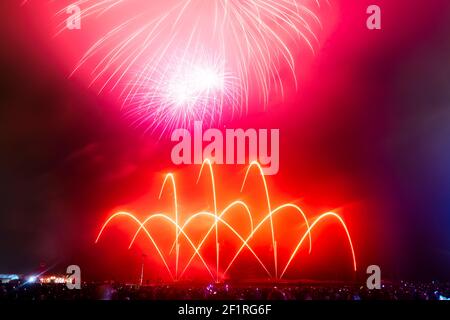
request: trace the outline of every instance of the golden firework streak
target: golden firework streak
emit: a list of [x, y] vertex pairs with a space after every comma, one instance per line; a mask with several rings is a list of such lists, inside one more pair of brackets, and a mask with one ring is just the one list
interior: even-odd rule
[[[303, 210], [297, 205], [290, 203], [286, 203], [272, 209], [267, 181], [260, 164], [254, 160], [247, 169], [241, 189], [243, 191], [249, 174], [252, 168], [258, 169], [264, 188], [268, 212], [260, 222], [255, 225], [251, 211], [245, 202], [238, 200], [234, 201], [219, 212], [217, 205], [217, 196], [214, 172], [211, 161], [207, 158], [202, 164], [197, 181], [198, 182], [205, 166], [208, 166], [210, 175], [214, 208], [214, 213], [205, 211], [194, 213], [181, 224], [179, 220], [178, 200], [175, 176], [171, 173], [166, 175], [159, 195], [160, 199], [168, 180], [173, 187], [174, 213], [175, 218], [163, 213], [152, 214], [142, 221], [132, 214], [127, 212], [118, 212], [109, 217], [102, 226], [95, 241], [97, 244], [106, 228], [112, 220], [121, 217], [129, 218], [139, 226], [130, 243], [129, 248], [133, 245], [140, 232], [144, 231], [157, 251], [170, 276], [174, 280], [181, 279], [197, 255], [214, 281], [220, 282], [220, 254], [218, 224], [219, 222], [231, 231], [241, 242], [241, 246], [237, 251], [222, 273], [223, 278], [244, 249], [248, 249], [271, 279], [280, 280], [285, 274], [307, 237], [309, 242], [309, 253], [311, 253], [312, 245], [311, 232], [318, 223], [329, 218], [336, 219], [344, 229], [347, 236], [352, 256], [353, 268], [356, 272], [357, 266], [354, 248], [349, 231], [344, 221], [338, 214], [331, 212], [323, 213], [310, 224]], [[301, 216], [306, 224], [307, 230], [301, 237], [280, 275], [278, 271], [278, 265], [277, 244], [273, 221], [273, 216], [288, 208], [296, 210]], [[175, 232], [175, 239], [170, 250], [170, 254], [175, 247], [175, 276], [172, 272], [162, 251], [146, 226], [155, 220], [163, 220], [174, 226]], [[268, 220], [270, 224], [273, 253], [274, 272], [270, 272], [268, 268], [248, 243]], [[241, 207], [249, 217], [251, 233], [245, 238], [224, 219], [225, 214], [235, 207]], [[193, 242], [185, 231], [192, 221], [200, 217], [210, 218], [214, 221], [197, 246]], [[199, 251], [213, 230], [215, 230], [216, 269], [214, 274]], [[180, 247], [179, 236], [184, 236], [194, 251], [184, 268], [179, 273], [179, 253]]]

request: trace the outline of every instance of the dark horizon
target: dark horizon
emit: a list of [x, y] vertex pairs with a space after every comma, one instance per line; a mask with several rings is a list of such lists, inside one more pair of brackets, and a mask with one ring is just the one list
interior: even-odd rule
[[[267, 111], [257, 110], [221, 125], [233, 128], [280, 128], [280, 174], [270, 178], [270, 186], [279, 196], [278, 202], [295, 200], [305, 204], [313, 216], [339, 207], [354, 237], [359, 268], [357, 277], [364, 278], [366, 266], [373, 264], [381, 265], [383, 280], [450, 280], [450, 66], [450, 1], [441, 0], [416, 2], [375, 0], [383, 9], [383, 30], [370, 32], [365, 26], [365, 9], [370, 1], [337, 1], [326, 22], [316, 55], [299, 53], [305, 59], [299, 72], [300, 83], [298, 92], [287, 90], [285, 102], [275, 97]], [[22, 7], [11, 0], [0, 3], [0, 153], [0, 273], [29, 274], [54, 265], [63, 272], [68, 264], [79, 264], [88, 280], [101, 277], [134, 278], [139, 271], [141, 247], [127, 251], [128, 235], [113, 229], [104, 242], [96, 246], [94, 241], [102, 223], [112, 211], [147, 198], [159, 208], [156, 201], [163, 173], [173, 169], [184, 179], [181, 188], [184, 206], [197, 206], [201, 209], [211, 205], [193, 198], [197, 192], [187, 184], [195, 180], [198, 168], [177, 168], [170, 161], [171, 143], [131, 125], [121, 111], [120, 105], [112, 94], [99, 95], [87, 86], [82, 77], [68, 78], [75, 57], [84, 43], [76, 35], [74, 44], [69, 45], [70, 40], [53, 39], [51, 21], [39, 21], [32, 11], [35, 7]], [[346, 246], [330, 238], [342, 239], [342, 234], [334, 230], [318, 244], [329, 256], [319, 251], [305, 266], [305, 276], [315, 279], [325, 276], [351, 278], [349, 253]], [[237, 186], [245, 166], [218, 168], [223, 190]], [[159, 272], [150, 262], [146, 266], [151, 274]], [[251, 270], [253, 262], [242, 265]], [[336, 263], [336, 271], [327, 265]]]

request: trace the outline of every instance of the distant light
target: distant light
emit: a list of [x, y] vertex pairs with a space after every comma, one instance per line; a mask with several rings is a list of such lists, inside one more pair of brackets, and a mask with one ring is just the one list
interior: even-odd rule
[[8, 283], [12, 281], [19, 280], [19, 276], [15, 274], [0, 274], [0, 283]]
[[0, 279], [16, 280], [20, 279], [19, 278], [19, 276], [15, 274], [0, 274]]
[[70, 281], [66, 278], [67, 277], [51, 275], [53, 276], [48, 276], [42, 277], [38, 280], [43, 284], [62, 284], [67, 283]]
[[27, 280], [27, 283], [35, 283], [37, 279], [37, 277], [33, 275], [34, 276], [29, 276]]

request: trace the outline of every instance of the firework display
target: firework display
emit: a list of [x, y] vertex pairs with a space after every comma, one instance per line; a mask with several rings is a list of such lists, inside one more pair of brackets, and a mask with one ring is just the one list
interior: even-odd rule
[[[154, 214], [147, 217], [144, 221], [140, 221], [136, 216], [127, 212], [118, 212], [109, 217], [102, 227], [95, 242], [98, 242], [106, 227], [114, 220], [121, 217], [127, 218], [135, 222], [138, 228], [131, 241], [130, 248], [141, 230], [147, 235], [163, 262], [172, 280], [181, 279], [194, 258], [198, 256], [213, 279], [220, 282], [219, 274], [220, 248], [219, 244], [218, 223], [222, 224], [232, 231], [242, 244], [232, 259], [221, 274], [223, 278], [244, 249], [249, 250], [270, 278], [277, 280], [283, 278], [296, 254], [306, 239], [309, 239], [309, 248], [311, 252], [312, 246], [311, 233], [315, 226], [325, 220], [332, 218], [336, 219], [346, 231], [352, 255], [354, 272], [357, 268], [355, 254], [352, 241], [346, 225], [340, 216], [332, 212], [322, 214], [310, 224], [302, 209], [295, 204], [287, 203], [272, 209], [267, 183], [261, 167], [257, 162], [252, 163], [248, 169], [241, 189], [243, 189], [250, 170], [254, 167], [259, 171], [264, 187], [268, 213], [259, 221], [254, 221], [248, 205], [244, 202], [237, 200], [228, 205], [225, 209], [218, 211], [216, 202], [217, 194], [215, 187], [215, 179], [211, 162], [206, 159], [199, 174], [201, 175], [204, 165], [208, 166], [211, 177], [211, 182], [214, 204], [214, 212], [199, 212], [192, 215], [183, 223], [178, 221], [178, 210], [177, 195], [175, 179], [173, 174], [167, 174], [164, 181], [161, 192], [168, 180], [173, 186], [174, 207], [175, 211], [173, 217], [165, 214]], [[304, 220], [306, 229], [284, 267], [278, 271], [277, 244], [274, 228], [274, 216], [289, 208], [294, 209]], [[167, 264], [165, 256], [152, 235], [147, 226], [155, 220], [160, 220], [173, 225], [175, 232], [172, 248], [176, 248], [176, 269], [174, 275]], [[274, 271], [270, 272], [268, 267], [262, 261], [249, 244], [252, 239], [265, 223], [270, 223], [272, 243], [274, 254]], [[250, 231], [247, 236], [243, 236], [226, 221], [225, 215], [238, 206], [248, 214], [250, 226]], [[201, 248], [213, 229], [215, 230], [216, 256], [216, 270], [214, 275], [200, 252]], [[188, 235], [189, 226], [199, 218], [209, 218], [213, 223], [198, 245], [195, 245]], [[178, 240], [180, 236], [185, 237], [193, 253], [180, 274], [178, 273], [180, 245]]]
[[[282, 95], [286, 76], [280, 74], [285, 68], [292, 79], [293, 85], [297, 87], [296, 66], [293, 50], [301, 41], [313, 50], [317, 41], [314, 31], [321, 23], [314, 11], [321, 3], [317, 0], [254, 0], [250, 1], [230, 0], [217, 1], [201, 0], [172, 0], [163, 2], [140, 0], [112, 0], [92, 1], [81, 0], [68, 5], [82, 7], [80, 14], [83, 20], [95, 19], [95, 25], [107, 25], [107, 30], [99, 34], [98, 39], [80, 60], [74, 72], [88, 65], [92, 74], [91, 85], [98, 84], [99, 92], [107, 90], [120, 90], [124, 108], [137, 124], [151, 128], [159, 127], [163, 131], [188, 125], [193, 119], [216, 123], [222, 118], [223, 113], [242, 114], [248, 108], [250, 96], [258, 96], [261, 104], [267, 106], [272, 92], [277, 91]], [[63, 18], [58, 33], [66, 32], [64, 16], [69, 7], [63, 7], [55, 14]]]
[[15, 313], [47, 306], [55, 309], [45, 315], [86, 314], [79, 305], [89, 302], [102, 309], [98, 316], [148, 317], [186, 319], [301, 318], [309, 308], [317, 318], [328, 311], [333, 318], [350, 313], [386, 317], [385, 304], [413, 313], [421, 307], [436, 310], [450, 300], [449, 139], [450, 1], [326, 0], [9, 0], [0, 2], [0, 177], [0, 304], [12, 302]]

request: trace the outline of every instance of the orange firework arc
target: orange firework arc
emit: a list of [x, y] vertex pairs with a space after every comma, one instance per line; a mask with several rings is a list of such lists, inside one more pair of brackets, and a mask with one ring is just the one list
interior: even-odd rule
[[[267, 182], [261, 166], [257, 161], [252, 162], [247, 169], [241, 189], [242, 192], [251, 169], [254, 168], [258, 169], [264, 187], [268, 213], [256, 225], [249, 206], [245, 202], [238, 200], [232, 202], [219, 212], [217, 205], [217, 197], [215, 179], [212, 163], [208, 158], [202, 164], [198, 178], [197, 184], [206, 165], [208, 166], [211, 179], [211, 186], [214, 205], [214, 212], [203, 211], [190, 215], [183, 223], [179, 222], [178, 200], [175, 176], [171, 173], [166, 175], [158, 198], [160, 198], [169, 180], [173, 190], [174, 210], [173, 215], [162, 213], [155, 213], [142, 220], [128, 212], [120, 211], [110, 216], [103, 224], [94, 243], [98, 243], [106, 228], [112, 221], [120, 217], [124, 217], [129, 219], [139, 226], [133, 236], [128, 248], [131, 248], [142, 230], [155, 248], [170, 276], [174, 280], [181, 279], [197, 255], [200, 260], [213, 280], [220, 281], [220, 257], [218, 224], [220, 223], [234, 234], [239, 240], [241, 245], [222, 273], [222, 278], [226, 275], [244, 249], [248, 250], [261, 266], [270, 278], [281, 280], [286, 273], [307, 237], [309, 244], [309, 254], [312, 250], [311, 232], [318, 224], [328, 219], [335, 219], [343, 228], [347, 237], [352, 257], [353, 271], [357, 270], [356, 256], [350, 233], [342, 217], [333, 212], [327, 212], [320, 215], [310, 224], [302, 208], [292, 203], [286, 203], [272, 209]], [[293, 209], [298, 212], [304, 221], [307, 230], [303, 233], [280, 274], [278, 268], [277, 244], [272, 217], [285, 209]], [[170, 250], [171, 254], [175, 247], [175, 274], [171, 269], [165, 256], [150, 232], [148, 225], [158, 220], [174, 226], [174, 241]], [[271, 268], [266, 265], [254, 250], [249, 243], [266, 223], [270, 223], [272, 246], [274, 250], [273, 259], [274, 269], [271, 273]], [[226, 214], [236, 207], [242, 208], [248, 217], [250, 224], [250, 233], [244, 237], [223, 218]], [[196, 245], [185, 231], [195, 219], [204, 217], [214, 220], [209, 229], [204, 235], [200, 242]], [[211, 270], [200, 251], [204, 244], [211, 234], [215, 229], [216, 259], [215, 273]], [[179, 273], [179, 251], [180, 247], [179, 240], [183, 236], [187, 241], [193, 252], [183, 269]]]

